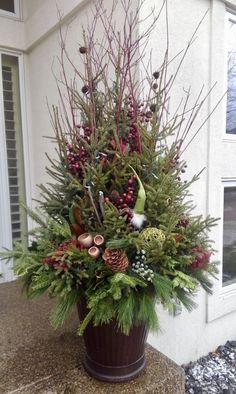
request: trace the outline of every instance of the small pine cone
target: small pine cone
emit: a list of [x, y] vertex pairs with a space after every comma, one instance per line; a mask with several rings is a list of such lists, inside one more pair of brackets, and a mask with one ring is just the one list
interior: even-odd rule
[[160, 72], [156, 71], [153, 73], [153, 77], [156, 79], [158, 79], [160, 75]]
[[83, 54], [87, 53], [87, 48], [83, 46], [82, 45], [79, 49], [79, 51], [82, 55]]
[[104, 254], [103, 253], [103, 258], [107, 267], [112, 271], [115, 272], [124, 272], [127, 268], [129, 264], [128, 258], [124, 251], [121, 249], [112, 249], [106, 248]]
[[84, 85], [81, 90], [82, 92], [82, 93], [86, 94], [89, 90], [89, 86], [88, 85]]
[[181, 215], [181, 216], [178, 223], [177, 222], [177, 227], [187, 227], [187, 226], [189, 223], [189, 217], [186, 215]]
[[157, 107], [156, 104], [151, 104], [150, 106], [150, 110], [152, 113], [156, 112]]

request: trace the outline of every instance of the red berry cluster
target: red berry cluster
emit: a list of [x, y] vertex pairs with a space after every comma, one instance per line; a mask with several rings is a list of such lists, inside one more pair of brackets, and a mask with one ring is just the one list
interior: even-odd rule
[[77, 125], [78, 131], [78, 137], [75, 145], [67, 143], [67, 154], [68, 168], [69, 170], [73, 175], [82, 176], [82, 169], [88, 160], [89, 155], [82, 143], [81, 144], [80, 137], [81, 137], [88, 143], [90, 143], [91, 129], [90, 127], [83, 125], [83, 126]]
[[67, 269], [69, 266], [65, 258], [65, 255], [71, 246], [74, 246], [78, 248], [78, 249], [82, 249], [83, 248], [78, 242], [76, 238], [72, 238], [72, 239], [66, 241], [60, 244], [57, 248], [55, 252], [52, 256], [48, 256], [43, 259], [43, 263], [51, 266], [54, 268]]
[[111, 192], [110, 198], [106, 197], [105, 202], [111, 201], [119, 210], [121, 210], [125, 208], [131, 208], [133, 205], [135, 199], [134, 194], [135, 190], [135, 186], [136, 176], [132, 176], [128, 181], [128, 184], [125, 192], [122, 194], [115, 190]]
[[209, 264], [210, 257], [212, 253], [213, 252], [205, 250], [200, 246], [198, 246], [192, 249], [192, 251], [193, 253], [197, 254], [197, 255], [191, 265], [191, 266], [193, 269], [200, 268], [204, 267], [208, 262]]
[[129, 131], [128, 137], [130, 146], [130, 151], [132, 152], [136, 152], [141, 153], [141, 148], [139, 132], [138, 127], [135, 125], [131, 125]]
[[128, 183], [125, 191], [121, 194], [117, 191], [116, 190], [112, 191], [110, 197], [105, 197], [105, 202], [112, 202], [112, 204], [116, 206], [116, 208], [120, 211], [124, 211], [124, 212], [127, 216], [127, 222], [130, 223], [133, 213], [132, 215], [132, 210], [135, 200], [136, 179], [135, 175], [128, 180]]
[[138, 119], [143, 123], [148, 123], [151, 119], [153, 115], [153, 111], [154, 107], [153, 104], [147, 112], [144, 108], [144, 103], [135, 103], [132, 97], [129, 97], [127, 101], [127, 108], [128, 110], [127, 115], [130, 120], [132, 124], [137, 123], [137, 119]]

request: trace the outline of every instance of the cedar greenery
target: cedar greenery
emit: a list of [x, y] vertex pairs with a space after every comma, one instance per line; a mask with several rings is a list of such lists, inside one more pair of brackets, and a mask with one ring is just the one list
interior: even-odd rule
[[[155, 305], [158, 301], [172, 313], [179, 302], [190, 311], [196, 306], [193, 299], [200, 284], [210, 294], [212, 285], [208, 277], [217, 274], [216, 264], [208, 261], [213, 251], [208, 235], [210, 228], [216, 224], [216, 220], [210, 217], [193, 216], [193, 203], [188, 201], [189, 187], [198, 179], [200, 174], [187, 181], [183, 180], [186, 164], [182, 156], [188, 143], [186, 139], [192, 129], [195, 137], [194, 123], [207, 95], [202, 100], [200, 92], [194, 107], [187, 111], [189, 92], [178, 112], [168, 118], [166, 104], [170, 98], [170, 91], [182, 62], [195, 35], [191, 39], [183, 55], [179, 54], [180, 59], [175, 76], [168, 77], [168, 66], [170, 61], [167, 50], [162, 63], [153, 74], [146, 69], [146, 76], [142, 81], [136, 72], [142, 60], [141, 50], [145, 45], [165, 5], [157, 16], [152, 12], [150, 28], [137, 36], [142, 0], [134, 11], [129, 0], [121, 0], [125, 16], [123, 31], [117, 32], [114, 21], [115, 1], [109, 14], [104, 8], [101, 0], [96, 3], [94, 16], [90, 26], [83, 33], [84, 41], [78, 52], [84, 66], [84, 73], [71, 62], [61, 28], [61, 54], [59, 60], [62, 71], [57, 83], [60, 100], [60, 110], [54, 106], [50, 113], [55, 135], [53, 140], [57, 145], [57, 159], [48, 158], [50, 165], [46, 170], [52, 181], [46, 185], [40, 185], [41, 197], [39, 211], [26, 210], [37, 225], [29, 233], [32, 244], [28, 247], [17, 242], [13, 251], [6, 251], [1, 254], [6, 259], [14, 258], [14, 272], [23, 279], [27, 295], [33, 298], [47, 291], [51, 297], [58, 297], [58, 304], [52, 312], [50, 320], [56, 328], [61, 325], [79, 300], [86, 298], [88, 313], [77, 331], [82, 335], [89, 321], [96, 325], [116, 320], [123, 333], [128, 334], [131, 326], [145, 320], [150, 329], [158, 329], [159, 325]], [[102, 234], [106, 241], [99, 252], [105, 249], [123, 249], [129, 260], [129, 265], [125, 272], [114, 272], [105, 265], [102, 254], [95, 260], [78, 241], [78, 236], [85, 232], [93, 235]], [[145, 190], [145, 211], [140, 214], [141, 224], [134, 221], [136, 201], [144, 197], [139, 195], [140, 184]], [[65, 63], [70, 64], [78, 82], [69, 83]], [[96, 28], [98, 23], [103, 26], [104, 36], [100, 41], [96, 40]], [[144, 233], [147, 228], [154, 238], [148, 244], [143, 241]], [[141, 100], [141, 92], [144, 85], [149, 85], [149, 93]], [[146, 261], [142, 266], [138, 256]]]

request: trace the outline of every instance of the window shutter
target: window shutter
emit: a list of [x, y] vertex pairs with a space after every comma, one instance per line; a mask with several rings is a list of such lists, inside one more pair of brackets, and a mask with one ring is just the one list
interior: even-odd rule
[[2, 73], [3, 95], [5, 126], [5, 133], [7, 152], [7, 157], [8, 177], [10, 201], [11, 222], [12, 242], [21, 240], [26, 229], [26, 215], [20, 204], [21, 201], [25, 202], [25, 188], [22, 141], [21, 128], [20, 105], [19, 85], [18, 74], [18, 63], [17, 58], [11, 56], [3, 55], [2, 58]]

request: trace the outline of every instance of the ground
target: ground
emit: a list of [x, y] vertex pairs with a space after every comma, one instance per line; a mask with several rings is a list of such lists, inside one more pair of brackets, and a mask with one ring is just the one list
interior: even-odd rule
[[127, 383], [111, 384], [100, 382], [88, 376], [83, 367], [82, 362], [84, 353], [83, 340], [76, 335], [78, 320], [76, 311], [73, 312], [67, 324], [55, 332], [48, 322], [48, 314], [54, 302], [46, 296], [35, 301], [28, 300], [20, 294], [20, 287], [17, 281], [0, 285], [0, 378], [0, 394], [111, 394], [140, 394], [144, 393], [163, 394], [184, 394], [184, 374], [182, 369], [162, 354], [148, 345], [146, 350], [147, 360], [147, 367], [144, 373], [137, 378]]

